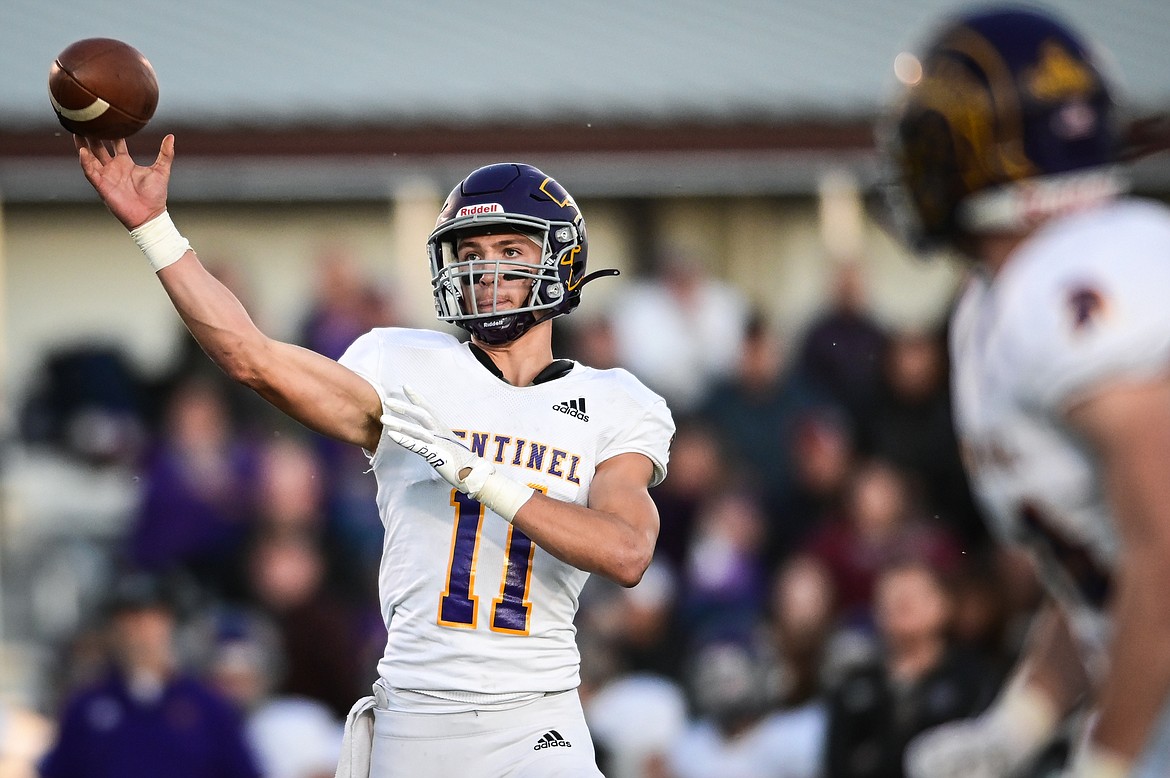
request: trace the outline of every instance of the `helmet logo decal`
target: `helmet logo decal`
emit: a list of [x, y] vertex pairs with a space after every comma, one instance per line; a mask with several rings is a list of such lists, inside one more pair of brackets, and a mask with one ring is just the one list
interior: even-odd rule
[[1074, 331], [1087, 329], [1103, 314], [1107, 311], [1106, 299], [1103, 294], [1093, 287], [1089, 286], [1077, 286], [1069, 291], [1067, 301], [1071, 325]]
[[569, 251], [565, 252], [559, 264], [570, 266], [570, 275], [566, 282], [567, 289], [571, 291], [575, 290], [580, 284], [584, 274], [580, 272], [575, 280], [572, 276], [572, 267], [576, 260], [577, 253], [581, 250], [581, 246], [575, 246]]
[[890, 178], [886, 195], [904, 239], [920, 251], [947, 246], [968, 252], [973, 233], [1032, 227], [1034, 223], [1125, 189], [1112, 165], [1118, 160], [1114, 107], [1106, 80], [1076, 34], [1042, 12], [1004, 7], [966, 14], [948, 23], [925, 46], [914, 73], [895, 63], [895, 74], [905, 87], [887, 122], [877, 128]]
[[[576, 212], [573, 221], [578, 223], [582, 218], [579, 208], [571, 196], [551, 178], [545, 178], [538, 189], [549, 197], [554, 203], [563, 208], [570, 207]], [[579, 273], [575, 280], [572, 276], [572, 268], [576, 261], [576, 255], [582, 250], [579, 244], [562, 254], [559, 264], [570, 267], [570, 274], [566, 282], [566, 288], [570, 291], [574, 291], [579, 285], [584, 273]], [[577, 237], [571, 234], [569, 227], [561, 227], [555, 234], [557, 241], [568, 242]], [[555, 194], [547, 188], [551, 182], [560, 189], [560, 194]]]
[[1096, 88], [1097, 84], [1094, 74], [1083, 62], [1076, 59], [1057, 41], [1047, 41], [1040, 48], [1038, 64], [1026, 73], [1027, 88], [1036, 99], [1045, 101], [1056, 102], [1080, 95], [1087, 96]]
[[[973, 31], [959, 31], [955, 38], [953, 50], [960, 55], [969, 57], [979, 70], [974, 72], [967, 69], [962, 78], [967, 79], [968, 86], [958, 100], [970, 99], [974, 94], [982, 92], [980, 99], [985, 101], [981, 113], [967, 114], [969, 132], [978, 132], [980, 127], [987, 137], [977, 145], [975, 164], [982, 168], [978, 177], [989, 176], [993, 181], [1002, 175], [1010, 179], [1022, 178], [1035, 173], [1019, 141], [1023, 136], [1022, 109], [1011, 70], [1000, 51], [985, 37]], [[965, 175], [972, 190], [990, 183], [986, 179], [975, 182]], [[980, 86], [982, 79], [986, 79], [986, 89]]]
[[561, 195], [557, 195], [551, 192], [547, 188], [550, 182], [555, 183], [552, 178], [546, 178], [541, 184], [539, 190], [549, 197], [555, 203], [562, 208], [569, 207], [573, 208], [577, 213], [577, 219], [580, 219], [580, 210], [572, 197], [568, 192], [561, 188]]
[[504, 207], [497, 203], [486, 203], [461, 207], [456, 214], [455, 218], [480, 215], [504, 213]]

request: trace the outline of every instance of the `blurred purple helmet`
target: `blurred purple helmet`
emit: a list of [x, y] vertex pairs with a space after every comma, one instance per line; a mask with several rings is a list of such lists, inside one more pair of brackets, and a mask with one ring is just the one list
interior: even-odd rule
[[949, 20], [932, 38], [910, 73], [899, 74], [908, 85], [878, 137], [891, 168], [892, 202], [906, 241], [916, 249], [960, 246], [966, 236], [982, 232], [1023, 227], [1051, 213], [1068, 210], [1113, 194], [1125, 188], [1115, 167], [1119, 146], [1109, 85], [1086, 43], [1057, 19], [1038, 11], [1010, 7], [985, 10]]

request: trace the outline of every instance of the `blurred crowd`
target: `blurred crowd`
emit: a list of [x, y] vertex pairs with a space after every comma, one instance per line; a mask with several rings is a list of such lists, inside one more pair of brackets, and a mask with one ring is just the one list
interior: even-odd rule
[[[783, 333], [739, 291], [678, 252], [619, 290], [603, 311], [558, 321], [557, 353], [599, 368], [626, 367], [668, 400], [678, 424], [667, 480], [651, 492], [662, 518], [656, 558], [639, 586], [626, 590], [594, 576], [584, 591], [578, 621], [585, 707], [604, 771], [611, 778], [899, 778], [905, 743], [926, 727], [979, 713], [996, 695], [1040, 596], [1028, 566], [992, 545], [970, 497], [950, 419], [945, 331], [891, 331], [871, 315], [862, 265], [840, 264], [825, 309], [799, 333]], [[369, 689], [384, 642], [376, 585], [382, 533], [363, 452], [309, 434], [228, 381], [184, 334], [167, 375], [144, 378], [117, 349], [84, 345], [52, 355], [19, 412], [23, 443], [53, 449], [82, 467], [130, 466], [140, 477], [135, 509], [106, 555], [102, 590], [54, 653], [42, 717], [53, 723], [43, 773], [68, 777], [88, 735], [109, 725], [95, 700], [115, 693], [144, 716], [137, 737], [181, 754], [214, 752], [218, 774], [302, 778], [332, 775], [345, 711]], [[295, 334], [298, 343], [334, 358], [370, 327], [400, 324], [393, 297], [366, 278], [343, 250], [322, 256], [316, 296]], [[247, 303], [246, 285], [226, 274], [225, 280]], [[101, 774], [132, 775], [123, 764]]]

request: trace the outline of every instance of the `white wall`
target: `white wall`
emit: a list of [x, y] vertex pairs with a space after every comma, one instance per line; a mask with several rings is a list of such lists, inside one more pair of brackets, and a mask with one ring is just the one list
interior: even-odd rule
[[[47, 348], [86, 338], [121, 342], [140, 365], [148, 371], [165, 367], [182, 326], [142, 256], [122, 228], [101, 206], [7, 208], [4, 242], [6, 261], [4, 327], [7, 339], [6, 389], [19, 395]], [[347, 246], [370, 272], [393, 288], [395, 263], [402, 259], [392, 255], [388, 205], [343, 206], [259, 208], [180, 206], [173, 209], [174, 220], [207, 264], [229, 266], [244, 281], [241, 291], [258, 323], [276, 337], [289, 337], [305, 309], [314, 281], [313, 262], [319, 252], [336, 245]], [[425, 265], [425, 256], [420, 245], [417, 260]]]
[[[4, 364], [4, 391], [11, 402], [19, 402], [47, 349], [84, 338], [121, 342], [144, 371], [162, 370], [168, 363], [181, 326], [168, 300], [124, 230], [100, 205], [87, 206], [8, 206], [0, 235], [5, 261], [0, 282]], [[227, 206], [180, 204], [172, 207], [174, 219], [207, 264], [230, 266], [244, 281], [240, 292], [260, 326], [275, 337], [290, 338], [312, 295], [315, 258], [326, 248], [341, 246], [351, 251], [371, 276], [393, 293], [414, 324], [434, 326], [424, 242], [440, 203], [437, 195], [416, 191], [396, 208], [390, 204]], [[820, 241], [815, 202], [759, 198], [693, 200], [682, 198], [655, 203], [655, 218], [671, 241], [688, 248], [715, 273], [734, 282], [792, 336], [823, 303], [833, 270]], [[934, 321], [943, 313], [955, 282], [954, 268], [908, 259], [878, 228], [865, 225], [866, 262], [875, 312], [891, 326], [913, 326]], [[601, 311], [618, 286], [631, 278], [635, 242], [619, 204], [601, 201], [581, 203], [590, 226], [590, 268], [618, 267], [624, 276], [592, 285], [580, 309]]]
[[[659, 206], [660, 218], [668, 234], [683, 242], [713, 272], [733, 282], [789, 337], [796, 337], [824, 303], [829, 292], [835, 267], [822, 241], [816, 202], [810, 199], [743, 198], [734, 200], [670, 201]], [[870, 291], [870, 305], [875, 316], [890, 328], [916, 328], [934, 325], [944, 316], [959, 276], [958, 268], [945, 262], [931, 262], [909, 256], [880, 227], [868, 221], [860, 225], [860, 259]]]

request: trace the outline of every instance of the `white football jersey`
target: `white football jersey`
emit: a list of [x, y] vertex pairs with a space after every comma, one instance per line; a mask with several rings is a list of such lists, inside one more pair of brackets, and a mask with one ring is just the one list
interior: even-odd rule
[[1170, 211], [1149, 202], [1121, 200], [1084, 212], [1052, 221], [1021, 245], [995, 278], [974, 277], [964, 293], [952, 319], [953, 376], [956, 422], [974, 488], [996, 532], [1004, 539], [1028, 545], [1036, 552], [1046, 584], [1070, 607], [1083, 637], [1101, 638], [1105, 625], [1099, 619], [1120, 544], [1097, 468], [1082, 440], [1066, 425], [1065, 410], [1113, 380], [1138, 379], [1164, 373], [1170, 365]]
[[[378, 669], [383, 683], [397, 690], [462, 693], [439, 696], [465, 700], [471, 692], [477, 703], [512, 700], [522, 694], [569, 690], [579, 685], [574, 619], [580, 593], [588, 574], [551, 556], [498, 516], [450, 486], [426, 461], [384, 438], [370, 459], [378, 484], [377, 501], [385, 533], [378, 587], [389, 639]], [[371, 382], [382, 397], [402, 397], [405, 384], [424, 397], [469, 448], [495, 464], [499, 472], [562, 500], [586, 506], [595, 469], [604, 460], [625, 452], [644, 453], [654, 464], [653, 484], [664, 478], [674, 425], [664, 401], [623, 370], [598, 370], [577, 364], [563, 377], [532, 386], [514, 387], [488, 371], [465, 344], [446, 334], [424, 330], [377, 329], [359, 338], [339, 361]]]

